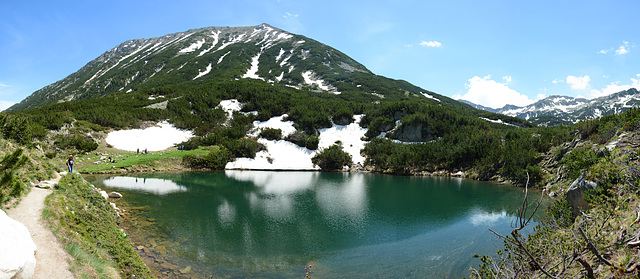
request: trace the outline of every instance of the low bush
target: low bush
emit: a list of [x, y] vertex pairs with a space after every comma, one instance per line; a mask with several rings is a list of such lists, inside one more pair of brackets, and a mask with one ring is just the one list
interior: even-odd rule
[[224, 147], [216, 146], [211, 146], [208, 155], [185, 155], [182, 160], [184, 165], [191, 168], [200, 169], [220, 170], [224, 169], [225, 165], [232, 159], [232, 155], [230, 151]]
[[312, 159], [312, 163], [320, 167], [324, 171], [331, 171], [342, 170], [344, 166], [348, 166], [352, 164], [352, 159], [351, 155], [344, 151], [341, 144], [335, 144], [327, 148], [321, 150]]

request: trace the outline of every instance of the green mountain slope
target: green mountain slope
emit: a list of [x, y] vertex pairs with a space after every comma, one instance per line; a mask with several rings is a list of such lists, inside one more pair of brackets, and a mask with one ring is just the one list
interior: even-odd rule
[[61, 80], [37, 91], [21, 102], [13, 106], [9, 110], [21, 110], [52, 103], [93, 98], [116, 92], [128, 92], [170, 85], [195, 85], [213, 81], [232, 81], [244, 79], [255, 79], [271, 84], [328, 94], [365, 94], [372, 100], [409, 95], [429, 97], [435, 101], [458, 105], [455, 101], [404, 82], [375, 75], [362, 65], [341, 52], [307, 37], [292, 34], [262, 23], [262, 25], [250, 27], [211, 27], [186, 31], [149, 39], [139, 39], [127, 41], [101, 55], [76, 72]]

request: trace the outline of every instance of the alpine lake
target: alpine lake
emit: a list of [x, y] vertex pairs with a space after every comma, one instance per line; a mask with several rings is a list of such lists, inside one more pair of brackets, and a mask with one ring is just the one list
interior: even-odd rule
[[[304, 278], [312, 264], [310, 275], [315, 278], [454, 278], [469, 277], [469, 267], [477, 267], [480, 262], [473, 254], [494, 255], [503, 243], [490, 229], [502, 234], [510, 233], [524, 196], [524, 188], [455, 178], [411, 177], [358, 173], [287, 172], [258, 171], [221, 171], [213, 172], [158, 173], [131, 176], [85, 175], [86, 180], [107, 192], [117, 191], [125, 196], [118, 200], [109, 199], [125, 210], [121, 223], [142, 257], [159, 278]], [[530, 205], [536, 203], [542, 193], [529, 190]], [[543, 200], [534, 222], [543, 217], [548, 201]], [[535, 223], [526, 228], [530, 233]]]

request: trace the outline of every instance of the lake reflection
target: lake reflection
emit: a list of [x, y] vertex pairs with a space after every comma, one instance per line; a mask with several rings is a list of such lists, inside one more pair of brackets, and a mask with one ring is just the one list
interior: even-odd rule
[[[391, 277], [438, 278], [467, 276], [469, 266], [478, 264], [470, 257], [474, 254], [493, 254], [500, 243], [488, 228], [504, 233], [510, 231], [512, 216], [521, 204], [522, 189], [486, 183], [450, 178], [401, 177], [356, 173], [283, 172], [226, 171], [206, 173], [152, 174], [143, 177], [118, 177], [92, 176], [86, 178], [100, 188], [118, 189], [125, 195], [124, 201], [129, 208], [145, 207], [142, 211], [132, 210], [134, 220], [153, 220], [151, 228], [138, 229], [141, 223], [130, 223], [132, 238], [137, 245], [149, 246], [150, 239], [157, 239], [167, 246], [166, 260], [178, 267], [190, 266], [190, 276], [197, 278], [230, 277], [303, 278], [305, 264], [313, 261], [315, 278]], [[154, 259], [164, 255], [149, 248], [144, 253], [156, 253]]]

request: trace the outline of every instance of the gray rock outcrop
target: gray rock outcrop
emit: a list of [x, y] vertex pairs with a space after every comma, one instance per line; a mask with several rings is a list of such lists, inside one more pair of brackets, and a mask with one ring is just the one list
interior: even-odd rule
[[403, 124], [398, 127], [396, 131], [393, 132], [392, 138], [396, 139], [403, 142], [424, 142], [429, 141], [433, 139], [433, 133], [428, 125], [424, 124], [420, 122], [415, 122], [408, 124]]
[[573, 210], [573, 216], [578, 216], [581, 210], [586, 210], [590, 208], [589, 204], [584, 200], [584, 192], [591, 189], [595, 189], [597, 187], [597, 183], [590, 181], [585, 180], [586, 172], [583, 172], [580, 177], [573, 182], [570, 186], [566, 193], [566, 199], [568, 203], [572, 206]]

